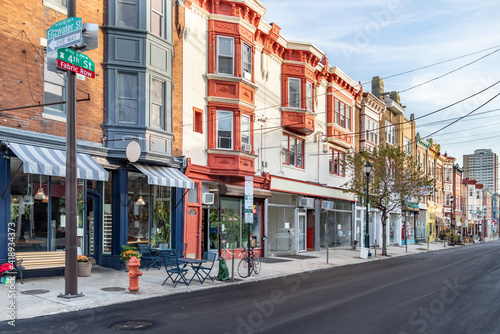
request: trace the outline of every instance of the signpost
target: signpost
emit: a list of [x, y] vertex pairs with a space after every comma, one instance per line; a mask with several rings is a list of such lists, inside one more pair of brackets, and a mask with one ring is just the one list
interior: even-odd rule
[[70, 17], [60, 21], [55, 24], [47, 30], [47, 52], [52, 52], [58, 49], [76, 45], [82, 42], [82, 18], [76, 17]]
[[57, 49], [57, 67], [86, 76], [91, 78], [95, 78], [95, 64], [89, 57], [84, 54], [68, 48]]

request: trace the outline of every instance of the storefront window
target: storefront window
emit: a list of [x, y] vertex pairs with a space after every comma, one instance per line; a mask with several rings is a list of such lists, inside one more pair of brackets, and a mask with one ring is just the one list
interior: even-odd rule
[[103, 228], [102, 241], [102, 254], [111, 254], [112, 244], [112, 191], [112, 173], [109, 174], [108, 182], [103, 183], [103, 192], [104, 196], [103, 203], [104, 201], [103, 214], [103, 219], [102, 224]]
[[351, 224], [352, 212], [322, 211], [320, 218], [321, 223], [320, 238], [320, 246], [325, 248], [328, 243], [328, 247], [343, 247], [352, 245], [351, 230]]
[[[56, 251], [65, 249], [66, 218], [65, 187], [65, 178], [52, 176], [33, 174], [25, 174], [19, 168], [21, 161], [16, 158], [11, 158], [11, 203], [10, 207], [11, 215], [11, 222], [15, 224], [15, 239], [17, 251]], [[84, 198], [84, 183], [79, 181], [77, 192], [77, 223], [78, 247], [83, 247]]]
[[281, 207], [272, 207], [270, 206], [268, 211], [269, 219], [269, 240], [269, 250], [273, 252], [297, 252], [297, 245], [295, 223], [295, 208]]
[[171, 188], [162, 186], [152, 186], [153, 202], [153, 210], [152, 208], [153, 216], [151, 230], [151, 245], [154, 247], [173, 248], [171, 244]]
[[128, 244], [135, 246], [140, 243], [148, 243], [149, 233], [149, 208], [150, 202], [149, 191], [149, 187], [146, 176], [140, 173], [129, 172], [128, 177]]

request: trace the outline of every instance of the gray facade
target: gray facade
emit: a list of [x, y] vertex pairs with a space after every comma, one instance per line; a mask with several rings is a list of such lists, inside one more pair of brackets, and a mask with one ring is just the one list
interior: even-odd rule
[[106, 43], [105, 69], [106, 83], [105, 103], [106, 107], [104, 130], [105, 130], [109, 152], [108, 157], [123, 158], [124, 149], [130, 141], [123, 138], [137, 137], [142, 150], [141, 161], [160, 162], [172, 165], [172, 91], [173, 87], [172, 72], [173, 45], [172, 40], [172, 0], [162, 0], [160, 8], [152, 8], [152, 1], [127, 1], [115, 0], [109, 2], [107, 24], [104, 28]]

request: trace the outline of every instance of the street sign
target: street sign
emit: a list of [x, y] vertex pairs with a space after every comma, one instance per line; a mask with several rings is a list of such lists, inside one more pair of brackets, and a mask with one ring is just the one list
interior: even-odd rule
[[71, 49], [67, 48], [57, 49], [57, 67], [77, 73], [91, 78], [95, 78], [95, 65], [93, 61], [86, 55]]
[[82, 18], [74, 17], [69, 18], [65, 19], [58, 22], [52, 26], [47, 30], [47, 52], [51, 52], [58, 49], [76, 45], [82, 42]]
[[245, 217], [244, 222], [247, 223], [253, 223], [253, 177], [249, 176], [245, 176], [245, 196], [244, 209]]

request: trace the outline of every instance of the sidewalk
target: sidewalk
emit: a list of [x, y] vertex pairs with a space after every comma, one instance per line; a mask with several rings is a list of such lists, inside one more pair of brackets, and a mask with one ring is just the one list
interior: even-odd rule
[[[16, 319], [23, 319], [91, 308], [149, 298], [196, 291], [225, 286], [229, 284], [243, 284], [247, 282], [264, 280], [307, 271], [312, 271], [339, 266], [382, 260], [389, 258], [430, 251], [457, 249], [464, 246], [445, 247], [442, 242], [429, 243], [429, 251], [426, 244], [409, 245], [406, 253], [406, 246], [391, 246], [386, 249], [390, 257], [381, 256], [381, 249], [372, 250], [372, 259], [360, 259], [360, 250], [346, 249], [330, 249], [328, 253], [329, 263], [326, 263], [327, 250], [303, 253], [299, 255], [280, 257], [271, 256], [262, 260], [262, 266], [260, 274], [241, 279], [237, 273], [237, 266], [240, 259], [235, 259], [234, 282], [227, 281], [223, 282], [215, 280], [218, 272], [218, 262], [217, 260], [211, 273], [214, 278], [214, 283], [208, 278], [202, 286], [195, 278], [189, 286], [179, 284], [175, 289], [172, 284], [161, 285], [166, 277], [164, 267], [160, 270], [153, 268], [148, 271], [141, 269], [143, 274], [139, 279], [140, 290], [136, 292], [128, 292], [129, 281], [127, 272], [96, 266], [92, 268], [91, 277], [78, 277], [78, 291], [85, 296], [68, 300], [56, 296], [65, 292], [65, 282], [63, 277], [27, 278], [22, 285], [19, 279], [15, 285], [0, 284], [0, 305], [5, 305], [0, 315], [0, 321], [11, 320], [8, 313], [7, 306], [14, 299], [16, 307], [15, 312]], [[227, 263], [230, 277], [232, 270], [232, 261], [228, 259]], [[15, 298], [9, 298], [9, 294], [15, 288]], [[187, 277], [193, 276], [191, 271]]]

